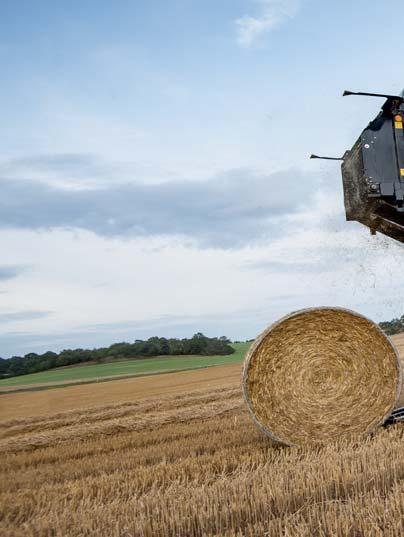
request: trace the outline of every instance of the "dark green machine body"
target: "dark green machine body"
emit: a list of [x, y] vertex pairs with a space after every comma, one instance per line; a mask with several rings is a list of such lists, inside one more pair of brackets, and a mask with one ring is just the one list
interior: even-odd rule
[[404, 116], [404, 101], [402, 97], [386, 96], [387, 99], [380, 113], [368, 126], [363, 132], [352, 149], [346, 152], [343, 158], [342, 171], [346, 219], [360, 222], [370, 228], [373, 233], [377, 231], [404, 243], [404, 130], [403, 126]]

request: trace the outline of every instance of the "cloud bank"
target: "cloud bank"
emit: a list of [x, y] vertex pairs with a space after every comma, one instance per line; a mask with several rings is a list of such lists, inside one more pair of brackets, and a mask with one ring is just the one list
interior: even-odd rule
[[13, 322], [18, 321], [27, 321], [45, 318], [52, 314], [51, 312], [43, 311], [38, 311], [32, 310], [34, 311], [22, 311], [6, 313], [0, 313], [0, 324]]
[[16, 278], [20, 273], [24, 272], [24, 271], [26, 267], [10, 265], [0, 265], [0, 281], [4, 281]]
[[275, 224], [278, 218], [302, 208], [303, 203], [308, 204], [318, 188], [318, 180], [294, 169], [271, 174], [260, 174], [248, 169], [231, 171], [204, 181], [180, 180], [157, 184], [121, 183], [89, 189], [68, 189], [36, 180], [0, 178], [0, 186], [2, 193], [0, 200], [0, 228], [11, 228], [37, 230], [46, 230], [58, 228], [89, 230], [99, 235], [113, 237], [178, 236], [193, 239], [201, 246], [236, 248], [261, 239], [277, 237], [280, 228]]

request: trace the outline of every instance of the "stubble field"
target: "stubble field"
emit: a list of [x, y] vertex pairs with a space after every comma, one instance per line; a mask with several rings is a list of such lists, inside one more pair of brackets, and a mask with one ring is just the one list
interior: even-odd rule
[[155, 377], [115, 381], [99, 385], [77, 386], [43, 392], [2, 395], [0, 399], [0, 448], [1, 454], [0, 487], [0, 534], [6, 536], [184, 536], [396, 536], [404, 535], [404, 428], [400, 426], [380, 430], [371, 437], [345, 440], [322, 447], [282, 448], [274, 446], [257, 431], [246, 412], [239, 389], [240, 366], [233, 365]]

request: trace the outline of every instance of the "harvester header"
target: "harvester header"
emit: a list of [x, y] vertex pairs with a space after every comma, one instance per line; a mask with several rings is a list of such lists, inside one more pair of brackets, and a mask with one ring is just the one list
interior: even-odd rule
[[403, 243], [404, 241], [404, 95], [399, 96], [373, 93], [344, 91], [344, 96], [354, 95], [358, 96], [379, 97], [386, 99], [379, 114], [369, 124], [363, 131], [351, 150], [346, 151], [342, 158], [311, 156], [311, 158], [317, 158], [342, 161], [342, 174], [344, 193], [344, 201], [347, 221], [359, 221], [369, 228], [373, 234], [378, 231]]

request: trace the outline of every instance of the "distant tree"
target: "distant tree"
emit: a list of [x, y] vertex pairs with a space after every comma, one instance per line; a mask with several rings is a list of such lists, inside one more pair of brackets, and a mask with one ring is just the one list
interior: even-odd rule
[[45, 370], [53, 368], [94, 361], [100, 362], [105, 361], [128, 359], [135, 359], [143, 357], [153, 357], [163, 355], [219, 355], [231, 354], [235, 351], [230, 345], [230, 340], [224, 336], [217, 338], [209, 338], [198, 331], [192, 338], [177, 339], [173, 338], [169, 339], [155, 336], [145, 341], [136, 339], [133, 343], [123, 342], [115, 343], [108, 347], [95, 349], [64, 349], [59, 354], [49, 351], [41, 355], [31, 352], [22, 357], [15, 356], [6, 360], [0, 358], [0, 377], [16, 376]]
[[4, 359], [0, 357], [0, 378], [6, 376], [8, 368], [8, 360]]
[[25, 359], [34, 359], [34, 360], [38, 358], [39, 356], [38, 354], [34, 353], [29, 353], [24, 356]]
[[399, 333], [404, 332], [404, 315], [399, 318], [395, 318], [391, 321], [383, 322], [380, 323], [380, 327], [389, 335], [393, 335]]
[[168, 341], [166, 338], [160, 338], [160, 351], [162, 355], [169, 355], [170, 353], [170, 349]]
[[185, 354], [184, 349], [184, 342], [183, 340], [175, 339], [170, 339], [168, 340], [169, 350], [169, 354], [172, 355], [181, 355]]

